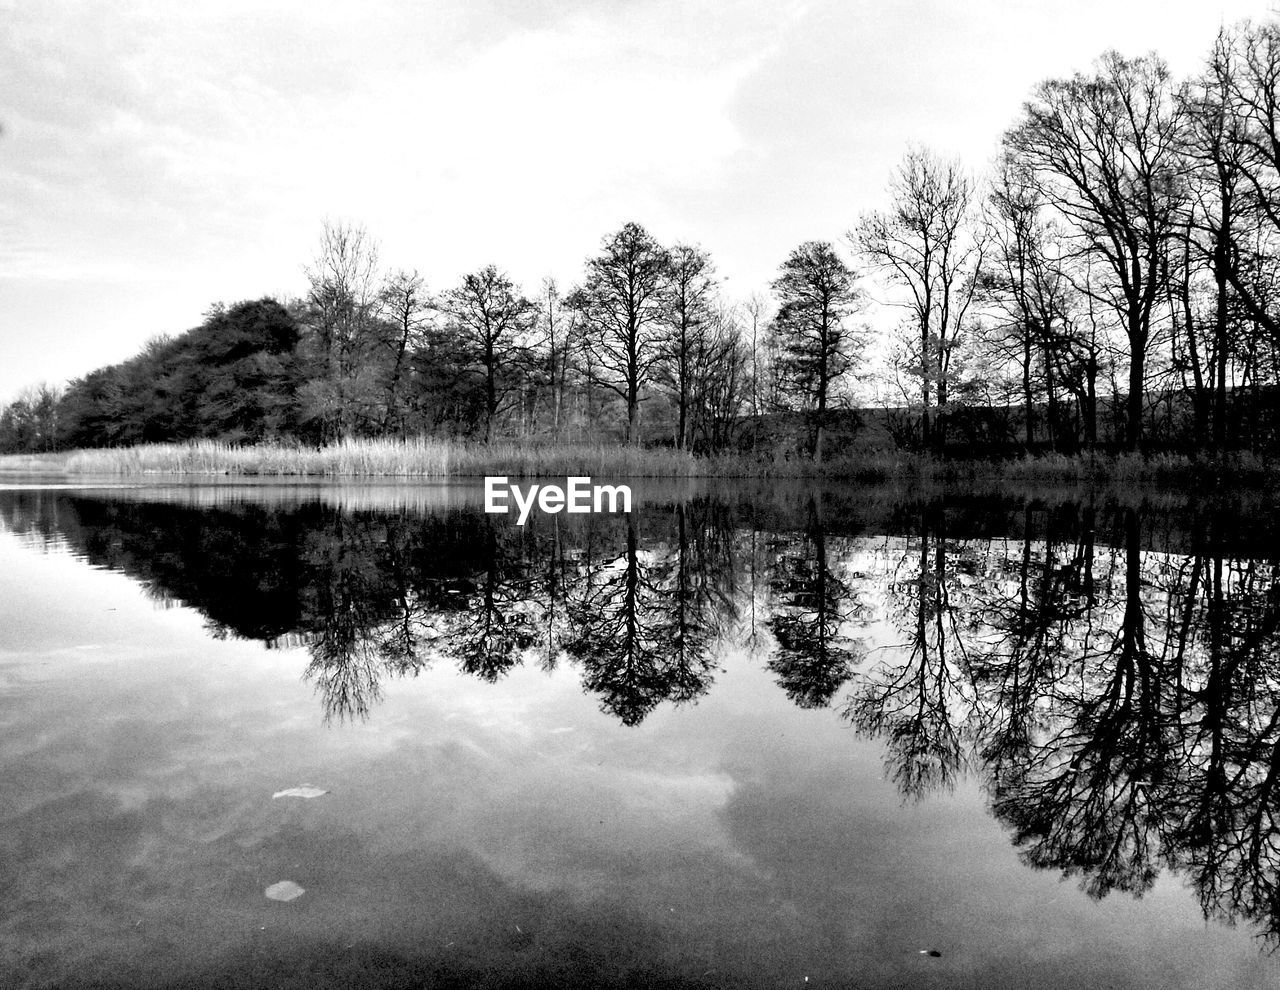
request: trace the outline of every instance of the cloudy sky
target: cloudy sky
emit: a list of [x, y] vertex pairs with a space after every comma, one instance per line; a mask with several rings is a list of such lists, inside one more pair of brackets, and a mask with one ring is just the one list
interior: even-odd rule
[[1086, 68], [1101, 51], [1160, 52], [1178, 75], [1195, 71], [1220, 24], [1267, 16], [1270, 4], [1229, 0], [1053, 0], [801, 0], [773, 3], [727, 0], [415, 0], [330, 4], [309, 0], [226, 0], [214, 3], [0, 1], [0, 402], [37, 380], [58, 382], [128, 356], [154, 334], [186, 330], [213, 302], [298, 294], [324, 218], [362, 223], [379, 242], [385, 264], [420, 270], [437, 289], [477, 266], [495, 262], [531, 288], [546, 274], [571, 283], [604, 234], [635, 218], [663, 241], [692, 240], [711, 250], [733, 296], [762, 290], [789, 249], [805, 239], [839, 239], [862, 211], [882, 205], [888, 175], [910, 141], [927, 145], [981, 172], [1036, 81]]

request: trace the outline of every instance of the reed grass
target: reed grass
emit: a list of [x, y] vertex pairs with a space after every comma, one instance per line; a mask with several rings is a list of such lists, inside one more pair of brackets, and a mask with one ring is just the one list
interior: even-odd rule
[[271, 444], [238, 447], [213, 441], [148, 445], [126, 448], [77, 451], [67, 455], [62, 470], [75, 475], [126, 476], [157, 474], [188, 475], [439, 478], [496, 475], [515, 477], [584, 475], [646, 477], [692, 477], [701, 473], [702, 464], [688, 453], [613, 445], [543, 445], [500, 442], [487, 445], [455, 441], [424, 439], [396, 440], [364, 440], [354, 439], [318, 448]]
[[65, 453], [49, 453], [45, 454], [13, 454], [0, 456], [0, 474], [31, 474], [64, 473], [65, 463], [69, 455]]
[[677, 450], [623, 445], [502, 441], [489, 444], [421, 438], [404, 440], [354, 439], [318, 448], [286, 444], [233, 445], [212, 440], [73, 451], [64, 454], [0, 456], [0, 472], [115, 477], [157, 475], [436, 479], [493, 475], [524, 477], [582, 476], [648, 478], [824, 478], [865, 483], [898, 482], [906, 485], [987, 483], [995, 480], [1018, 484], [1126, 485], [1174, 486], [1225, 483], [1262, 485], [1280, 480], [1280, 471], [1270, 462], [1248, 453], [1222, 458], [1170, 454], [1097, 456], [1046, 455], [1004, 460], [954, 461], [908, 452], [871, 450], [843, 453], [818, 464], [783, 453], [698, 457]]

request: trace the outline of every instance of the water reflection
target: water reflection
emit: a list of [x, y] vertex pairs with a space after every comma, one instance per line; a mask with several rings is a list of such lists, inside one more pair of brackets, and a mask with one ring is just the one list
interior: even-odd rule
[[852, 628], [864, 614], [852, 581], [841, 574], [839, 555], [829, 555], [828, 540], [821, 512], [815, 500], [810, 497], [805, 508], [805, 524], [801, 535], [772, 534], [767, 586], [772, 596], [766, 607], [772, 616], [767, 623], [775, 642], [768, 668], [778, 675], [778, 683], [794, 703], [805, 708], [828, 706], [838, 690], [849, 680], [865, 649], [861, 641], [853, 637]]
[[923, 514], [911, 553], [880, 559], [890, 617], [908, 645], [872, 666], [858, 681], [843, 712], [858, 728], [885, 737], [888, 768], [906, 795], [950, 784], [963, 766], [975, 765], [989, 789], [993, 813], [1009, 827], [1026, 863], [1078, 877], [1090, 895], [1147, 891], [1163, 868], [1175, 868], [1194, 883], [1206, 916], [1255, 919], [1273, 943], [1280, 935], [1280, 824], [1280, 573], [1276, 560], [1243, 559], [1222, 553], [1222, 516], [1205, 512], [1190, 533], [1191, 554], [1146, 551], [1137, 510], [1125, 507], [1103, 514], [1104, 543], [1099, 543], [1097, 510], [1073, 507], [1044, 513], [1038, 536], [1029, 509], [1019, 541], [949, 540], [944, 514]]
[[201, 611], [212, 634], [303, 646], [326, 717], [336, 722], [369, 717], [387, 680], [442, 663], [485, 681], [499, 681], [520, 665], [571, 666], [604, 713], [635, 726], [661, 705], [692, 703], [710, 691], [730, 649], [745, 646], [798, 707], [834, 709], [854, 730], [883, 741], [887, 774], [912, 801], [976, 772], [1026, 864], [1074, 876], [1096, 898], [1115, 890], [1142, 894], [1166, 868], [1190, 880], [1207, 918], [1251, 920], [1271, 943], [1280, 943], [1280, 565], [1268, 527], [1204, 506], [1159, 513], [1107, 503], [850, 504], [807, 495], [782, 504], [704, 496], [671, 500], [628, 516], [540, 518], [522, 529], [459, 505], [434, 511], [346, 509], [314, 500], [276, 508], [251, 501], [205, 506], [47, 492], [0, 492], [0, 517], [8, 529], [70, 547], [91, 563], [129, 573], [160, 600], [179, 600]]

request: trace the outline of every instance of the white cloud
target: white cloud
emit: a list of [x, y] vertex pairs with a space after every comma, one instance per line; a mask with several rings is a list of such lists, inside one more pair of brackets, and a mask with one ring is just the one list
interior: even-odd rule
[[[1180, 72], [1192, 69], [1220, 21], [1267, 12], [1254, 4], [1130, 4], [968, 3], [678, 3], [672, 0], [609, 3], [513, 0], [315, 4], [287, 0], [200, 5], [160, 2], [84, 3], [7, 4], [1, 37], [0, 246], [0, 400], [31, 380], [80, 374], [104, 352], [121, 359], [157, 331], [183, 329], [213, 301], [296, 290], [324, 216], [361, 220], [381, 240], [388, 263], [418, 268], [438, 287], [477, 265], [494, 261], [529, 283], [548, 273], [572, 279], [603, 236], [625, 220], [640, 220], [662, 238], [696, 240], [713, 251], [738, 294], [761, 288], [790, 247], [806, 238], [838, 238], [862, 209], [876, 205], [906, 139], [923, 141], [981, 168], [1034, 81], [1084, 66], [1104, 48], [1160, 49]], [[120, 286], [109, 307], [74, 308], [65, 290], [70, 283]], [[93, 346], [74, 346], [85, 327], [92, 327]]]

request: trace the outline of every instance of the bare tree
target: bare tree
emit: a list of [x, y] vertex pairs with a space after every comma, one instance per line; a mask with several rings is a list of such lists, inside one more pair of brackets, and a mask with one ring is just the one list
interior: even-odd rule
[[1024, 110], [1022, 121], [1004, 136], [1008, 152], [1034, 175], [1048, 198], [1067, 220], [1083, 252], [1100, 261], [1083, 290], [1118, 313], [1127, 337], [1129, 365], [1125, 439], [1130, 450], [1142, 448], [1143, 406], [1147, 357], [1157, 306], [1163, 298], [1163, 280], [1170, 244], [1176, 239], [1184, 186], [1179, 145], [1183, 114], [1164, 63], [1154, 56], [1129, 60], [1111, 51], [1098, 60], [1093, 75], [1044, 81]]
[[750, 406], [750, 356], [740, 315], [736, 308], [720, 304], [713, 311], [697, 335], [690, 359], [690, 444], [695, 451], [717, 451], [727, 448], [734, 439], [742, 411]]
[[662, 355], [659, 348], [660, 325], [666, 316], [666, 294], [671, 264], [670, 254], [641, 225], [628, 222], [616, 233], [604, 240], [602, 253], [587, 262], [587, 275], [582, 286], [571, 295], [571, 304], [580, 315], [593, 360], [601, 373], [601, 383], [626, 402], [626, 441], [630, 443], [639, 439], [639, 407], [642, 390], [650, 380], [652, 368]]
[[716, 282], [713, 265], [708, 253], [697, 247], [681, 244], [672, 248], [667, 298], [668, 325], [660, 346], [661, 358], [656, 368], [657, 376], [675, 400], [677, 411], [676, 447], [683, 450], [688, 446], [690, 410], [695, 359], [707, 348], [707, 337], [714, 314], [714, 297]]
[[520, 338], [531, 328], [534, 305], [518, 292], [513, 282], [492, 264], [474, 273], [466, 275], [459, 286], [446, 295], [444, 307], [464, 345], [480, 368], [484, 384], [485, 442], [492, 440], [494, 422], [502, 402], [514, 385], [514, 378], [509, 373], [517, 362], [522, 342]]
[[557, 436], [561, 430], [564, 405], [574, 350], [577, 327], [577, 312], [566, 305], [555, 279], [548, 277], [542, 281], [537, 302], [537, 318], [541, 334], [540, 347], [545, 351], [547, 379], [553, 431]]
[[313, 263], [304, 269], [310, 285], [305, 316], [309, 327], [314, 373], [306, 388], [312, 417], [320, 421], [322, 433], [327, 440], [352, 434], [368, 416], [368, 409], [375, 400], [371, 366], [366, 357], [380, 341], [383, 328], [380, 321], [381, 291], [377, 245], [361, 225], [326, 220], [323, 225], [320, 245]]
[[1250, 277], [1250, 254], [1276, 251], [1276, 238], [1280, 233], [1280, 24], [1250, 25], [1233, 37], [1221, 39], [1211, 63], [1212, 85], [1234, 120], [1221, 145], [1226, 165], [1234, 165], [1246, 188], [1247, 205], [1253, 213], [1261, 243], [1257, 252], [1226, 252], [1221, 266], [1248, 313], [1274, 336], [1280, 336], [1280, 317]]
[[63, 393], [61, 388], [46, 383], [27, 387], [10, 403], [0, 409], [0, 453], [28, 453], [57, 451], [59, 444], [59, 408]]
[[766, 297], [759, 293], [752, 293], [742, 306], [749, 329], [750, 378], [749, 385], [750, 407], [752, 419], [752, 452], [758, 449], [760, 421], [763, 411], [774, 406], [776, 397], [770, 385], [772, 374], [771, 354], [764, 336], [769, 308]]
[[[1030, 450], [1036, 439], [1036, 407], [1042, 396], [1047, 406], [1046, 436], [1054, 447], [1059, 417], [1058, 402], [1064, 365], [1073, 360], [1072, 337], [1073, 291], [1064, 269], [1058, 229], [1047, 219], [1044, 198], [1029, 174], [1015, 163], [1006, 159], [994, 180], [987, 201], [988, 258], [982, 285], [993, 319], [985, 334], [986, 342], [1002, 359], [1016, 364], [1024, 409], [1025, 444]], [[1096, 389], [1096, 369], [1085, 376]]]
[[416, 270], [412, 272], [397, 270], [388, 277], [382, 292], [384, 310], [389, 327], [388, 342], [393, 355], [387, 377], [385, 409], [382, 425], [384, 432], [394, 429], [404, 433], [404, 412], [401, 388], [407, 365], [406, 357], [420, 344], [432, 307], [432, 302], [426, 291], [424, 279]]
[[[1182, 316], [1196, 395], [1197, 439], [1203, 442], [1211, 409], [1213, 447], [1221, 451], [1228, 445], [1228, 376], [1234, 358], [1243, 358], [1245, 375], [1261, 329], [1272, 340], [1280, 338], [1271, 261], [1280, 247], [1280, 102], [1275, 88], [1280, 81], [1280, 29], [1275, 24], [1219, 32], [1203, 72], [1182, 91], [1187, 120], [1185, 146], [1188, 163], [1190, 193], [1185, 223], [1186, 244], [1175, 303]], [[1212, 285], [1212, 318], [1200, 321], [1192, 301], [1196, 270], [1206, 270]], [[1233, 340], [1233, 325], [1242, 318], [1253, 326], [1246, 340]], [[1207, 332], [1196, 338], [1197, 323], [1208, 323]]]
[[784, 393], [800, 403], [810, 413], [812, 428], [810, 452], [814, 461], [822, 461], [824, 436], [828, 426], [828, 414], [837, 388], [860, 355], [865, 342], [862, 328], [849, 325], [848, 319], [861, 305], [861, 294], [856, 287], [854, 272], [840, 259], [830, 242], [805, 242], [790, 253], [772, 286], [780, 305], [771, 328], [779, 343]]
[[[956, 353], [976, 293], [984, 246], [974, 219], [974, 186], [957, 161], [944, 160], [924, 148], [913, 148], [907, 153], [890, 184], [891, 209], [864, 215], [849, 237], [856, 248], [897, 287], [905, 292], [917, 339], [913, 376], [918, 376], [922, 407], [921, 444], [944, 449], [945, 418]], [[931, 420], [935, 398], [940, 418], [936, 430]]]

